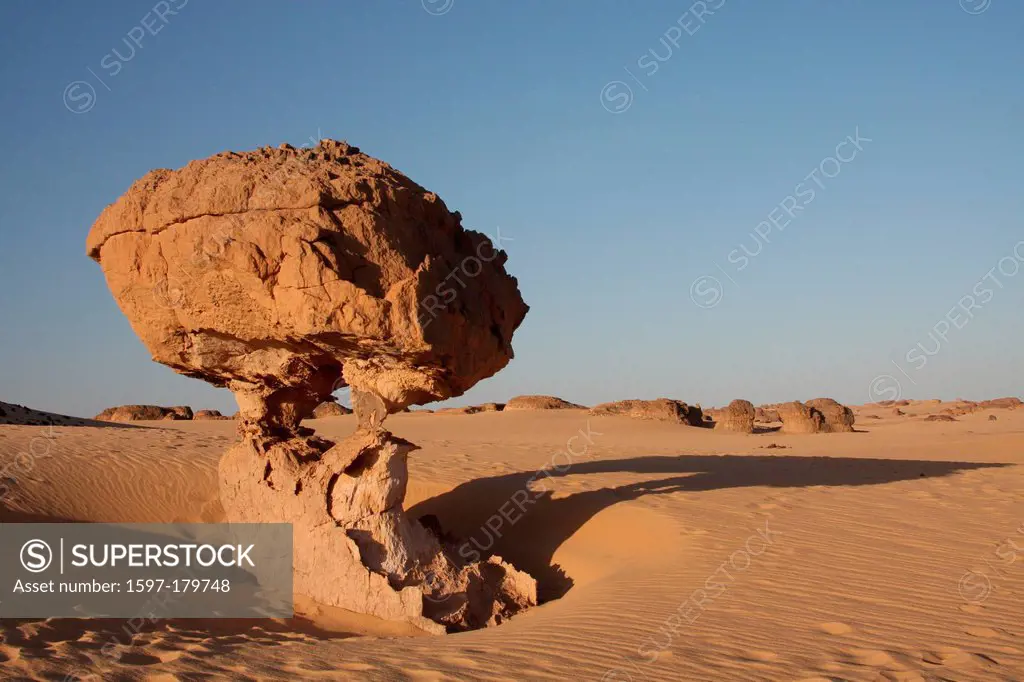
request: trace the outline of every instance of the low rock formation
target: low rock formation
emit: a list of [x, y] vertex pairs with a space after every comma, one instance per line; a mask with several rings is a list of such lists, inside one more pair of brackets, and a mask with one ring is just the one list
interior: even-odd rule
[[505, 405], [504, 411], [527, 410], [570, 409], [586, 409], [585, 406], [574, 404], [553, 396], [533, 395], [525, 395], [511, 398]]
[[830, 398], [819, 398], [807, 401], [806, 405], [820, 412], [824, 418], [825, 424], [824, 431], [833, 433], [840, 432], [854, 432], [855, 415], [851, 409]]
[[978, 408], [984, 409], [988, 408], [1009, 409], [1016, 409], [1021, 407], [1023, 403], [1022, 403], [1021, 399], [1014, 397], [1004, 397], [995, 399], [982, 401], [976, 404]]
[[600, 404], [591, 408], [590, 414], [597, 416], [608, 415], [619, 415], [639, 419], [665, 421], [700, 427], [706, 426], [700, 406], [690, 406], [685, 403], [670, 399], [661, 398], [653, 400], [626, 400]]
[[988, 421], [997, 421], [997, 419], [996, 415], [989, 415], [988, 417]]
[[475, 414], [479, 413], [503, 411], [505, 405], [497, 403], [485, 403], [478, 405], [440, 408], [435, 411], [439, 414]]
[[894, 416], [904, 416], [905, 412], [898, 408], [893, 407], [891, 414]]
[[153, 405], [125, 405], [108, 408], [93, 418], [98, 421], [124, 422], [137, 421], [168, 420], [192, 420], [194, 415], [190, 407], [184, 406], [165, 407]]
[[[504, 265], [507, 257], [485, 235], [462, 228], [460, 215], [449, 211], [441, 200], [394, 169], [344, 143], [327, 140], [303, 151], [286, 145], [244, 153], [226, 152], [175, 170], [155, 170], [138, 181], [99, 217], [87, 239], [87, 253], [99, 262], [116, 301], [156, 361], [235, 392], [241, 441], [224, 455], [219, 466], [220, 499], [230, 522], [292, 522], [294, 529], [294, 588], [319, 602], [385, 618], [405, 620], [433, 633], [496, 624], [537, 602], [535, 580], [496, 557], [472, 564], [403, 511], [408, 457], [417, 447], [384, 429], [385, 417], [410, 405], [456, 397], [504, 367], [512, 357], [511, 338], [528, 310]], [[338, 388], [350, 385], [358, 429], [335, 444], [299, 425]]]
[[766, 407], [757, 407], [755, 410], [755, 422], [764, 423], [777, 423], [781, 421], [779, 414], [777, 409]]
[[742, 433], [753, 433], [756, 411], [752, 403], [741, 399], [732, 401], [716, 418], [715, 429]]
[[935, 414], [924, 417], [924, 421], [929, 422], [954, 422], [959, 421], [954, 417], [947, 414]]
[[825, 431], [825, 419], [821, 412], [810, 406], [797, 401], [780, 404], [777, 409], [782, 425], [781, 431], [785, 433], [820, 433]]
[[438, 414], [475, 414], [481, 411], [478, 406], [462, 406], [458, 407], [450, 407], [438, 408], [435, 413]]
[[312, 416], [315, 419], [337, 416], [343, 416], [353, 414], [351, 409], [334, 401], [326, 401], [317, 406], [313, 411]]
[[223, 415], [219, 410], [197, 410], [193, 416], [193, 420], [231, 420], [232, 417]]

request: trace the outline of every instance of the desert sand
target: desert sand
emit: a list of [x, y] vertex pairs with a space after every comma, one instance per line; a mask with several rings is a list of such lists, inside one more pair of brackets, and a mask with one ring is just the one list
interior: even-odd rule
[[[535, 679], [654, 680], [1012, 680], [1024, 678], [1024, 409], [983, 409], [956, 416], [956, 422], [924, 421], [957, 406], [924, 401], [902, 406], [857, 406], [855, 432], [822, 434], [738, 433], [568, 409], [449, 414], [409, 413], [389, 416], [389, 430], [420, 447], [409, 455], [408, 516], [435, 514], [444, 530], [468, 538], [484, 557], [494, 552], [537, 579], [540, 603], [497, 626], [443, 636], [428, 636], [411, 626], [297, 601], [301, 616], [275, 621], [160, 621], [126, 633], [124, 621], [69, 620], [3, 621], [0, 672], [7, 679], [231, 679], [512, 680]], [[6, 466], [3, 494], [4, 521], [52, 520], [157, 522], [221, 520], [216, 463], [237, 438], [233, 421], [161, 421], [119, 425], [0, 425], [0, 453]], [[356, 431], [355, 415], [303, 421], [327, 439], [340, 440]], [[114, 638], [119, 660], [100, 652]]]

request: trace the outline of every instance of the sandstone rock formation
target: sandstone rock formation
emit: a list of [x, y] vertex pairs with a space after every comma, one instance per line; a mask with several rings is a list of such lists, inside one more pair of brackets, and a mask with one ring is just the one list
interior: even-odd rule
[[959, 421], [954, 417], [947, 414], [933, 414], [925, 417], [924, 421], [929, 422], [954, 422]]
[[312, 417], [316, 419], [335, 416], [343, 416], [353, 414], [351, 409], [334, 401], [326, 401], [317, 406], [313, 411]]
[[819, 433], [825, 431], [825, 419], [821, 412], [810, 406], [797, 401], [780, 404], [777, 409], [782, 425], [781, 431], [785, 433]]
[[447, 407], [439, 408], [434, 412], [437, 414], [475, 414], [481, 411], [478, 406], [461, 406], [457, 407]]
[[620, 415], [640, 419], [666, 421], [699, 427], [709, 425], [704, 422], [702, 410], [699, 406], [691, 406], [679, 401], [663, 398], [652, 400], [626, 400], [600, 404], [591, 408], [590, 413], [595, 416], [608, 415]]
[[[155, 170], [141, 179], [99, 217], [87, 239], [88, 254], [100, 263], [117, 303], [154, 358], [181, 373], [232, 389], [239, 405], [240, 442], [223, 456], [219, 470], [221, 501], [231, 522], [290, 521], [294, 526], [295, 590], [327, 605], [414, 623], [429, 631], [457, 630], [497, 623], [536, 602], [535, 580], [496, 557], [470, 564], [403, 512], [408, 456], [416, 447], [383, 429], [385, 417], [410, 405], [454, 397], [503, 368], [512, 357], [511, 338], [528, 310], [504, 264], [507, 257], [486, 236], [462, 228], [461, 219], [437, 197], [387, 165], [342, 142], [323, 141], [313, 149], [297, 150], [287, 145], [244, 153], [223, 153], [176, 170]], [[335, 390], [350, 384], [358, 430], [340, 443], [329, 442], [299, 424]]]
[[811, 400], [805, 404], [819, 411], [824, 418], [825, 424], [824, 432], [854, 432], [855, 415], [851, 409], [830, 398], [819, 398]]
[[905, 412], [902, 410], [898, 408], [894, 407], [892, 410], [891, 414], [894, 416], [904, 416]]
[[193, 420], [199, 421], [200, 420], [231, 420], [233, 417], [226, 416], [217, 410], [197, 410], [193, 416]]
[[746, 433], [753, 433], [756, 410], [751, 402], [740, 399], [732, 401], [716, 418], [714, 427], [718, 430]]
[[777, 423], [781, 421], [778, 410], [771, 407], [762, 407], [764, 406], [755, 408], [755, 422], [764, 423]]
[[478, 405], [440, 408], [435, 411], [439, 414], [475, 414], [479, 413], [503, 411], [505, 405], [498, 403], [485, 403]]
[[1004, 398], [1000, 398], [982, 401], [976, 404], [978, 408], [984, 409], [987, 408], [1012, 409], [1020, 408], [1024, 403], [1022, 403], [1021, 399], [1014, 397], [1006, 397]]
[[505, 405], [504, 411], [527, 410], [566, 409], [586, 409], [584, 406], [571, 403], [556, 397], [539, 395], [525, 395], [511, 398]]
[[125, 422], [134, 421], [167, 420], [193, 420], [193, 413], [190, 407], [184, 406], [165, 407], [153, 405], [124, 405], [108, 408], [93, 418], [98, 421]]

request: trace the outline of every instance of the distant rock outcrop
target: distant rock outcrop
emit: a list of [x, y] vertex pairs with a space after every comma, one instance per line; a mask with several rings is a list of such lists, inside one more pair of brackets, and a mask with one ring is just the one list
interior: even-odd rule
[[806, 405], [820, 412], [824, 418], [825, 424], [824, 431], [833, 433], [840, 432], [854, 432], [855, 415], [851, 409], [830, 398], [818, 398], [807, 401]]
[[219, 410], [205, 409], [196, 411], [193, 416], [193, 420], [199, 421], [200, 420], [231, 420], [232, 417], [223, 415]]
[[575, 404], [553, 396], [535, 395], [524, 395], [511, 398], [505, 405], [504, 411], [527, 410], [575, 409], [586, 409], [585, 406]]
[[1005, 397], [989, 400], [987, 400], [976, 403], [977, 407], [981, 409], [1016, 409], [1021, 407], [1023, 403], [1022, 403], [1021, 399], [1014, 397]]
[[924, 417], [924, 421], [929, 422], [954, 422], [958, 421], [955, 417], [947, 414], [935, 414]]
[[326, 401], [317, 406], [313, 411], [312, 418], [317, 419], [329, 417], [350, 415], [353, 411], [349, 408], [334, 401]]
[[495, 403], [485, 403], [480, 405], [438, 408], [435, 413], [442, 414], [474, 414], [488, 412], [494, 412], [503, 411], [505, 404]]
[[768, 424], [769, 423], [779, 423], [781, 420], [778, 410], [771, 407], [766, 407], [762, 406], [755, 409], [755, 422]]
[[652, 400], [625, 400], [599, 404], [590, 409], [590, 414], [597, 416], [604, 415], [620, 415], [638, 419], [666, 421], [700, 427], [710, 425], [704, 422], [702, 410], [699, 406], [691, 406], [680, 401], [663, 398]]
[[716, 417], [715, 429], [719, 430], [743, 433], [753, 433], [756, 411], [752, 403], [746, 400], [735, 399]]
[[455, 407], [445, 407], [436, 409], [435, 414], [444, 414], [448, 415], [457, 414], [475, 414], [481, 411], [478, 406], [459, 406]]
[[825, 418], [819, 410], [797, 401], [781, 404], [777, 408], [782, 424], [781, 431], [785, 433], [822, 433], [825, 429]]
[[165, 407], [153, 405], [125, 405], [108, 408], [96, 415], [95, 420], [100, 421], [121, 422], [167, 420], [192, 420], [194, 415], [190, 407], [184, 406]]

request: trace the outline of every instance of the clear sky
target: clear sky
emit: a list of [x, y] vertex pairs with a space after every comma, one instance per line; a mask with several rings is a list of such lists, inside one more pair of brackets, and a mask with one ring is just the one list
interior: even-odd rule
[[439, 194], [470, 228], [501, 235], [530, 312], [514, 338], [515, 360], [454, 404], [502, 399], [518, 393], [546, 393], [589, 404], [612, 399], [668, 397], [714, 406], [739, 396], [762, 402], [830, 396], [853, 403], [895, 396], [942, 398], [1020, 395], [1024, 351], [1024, 4], [1016, 0], [789, 1], [447, 0], [292, 2], [182, 0], [91, 3], [7, 0], [0, 5], [3, 162], [0, 166], [0, 399], [80, 416], [122, 403], [181, 404], [235, 410], [231, 395], [154, 363], [117, 308], [98, 268], [84, 253], [85, 236], [98, 214], [145, 172], [230, 150], [314, 142], [320, 136], [348, 140]]

